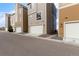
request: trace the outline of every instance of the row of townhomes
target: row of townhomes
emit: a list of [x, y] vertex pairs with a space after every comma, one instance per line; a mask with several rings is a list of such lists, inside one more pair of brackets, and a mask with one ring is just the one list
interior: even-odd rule
[[9, 31], [7, 29], [9, 29], [9, 27], [12, 27], [14, 32], [20, 33], [21, 32], [27, 32], [33, 34], [54, 34], [56, 31], [56, 9], [54, 4], [52, 3], [28, 3], [24, 5], [22, 4], [16, 4], [15, 9], [15, 13], [11, 14], [6, 14], [5, 18], [6, 16], [5, 20], [6, 18], [6, 22], [7, 20], [6, 25], [6, 31]]
[[[72, 41], [78, 42], [79, 37], [79, 33], [78, 29], [79, 31], [78, 25], [79, 27], [79, 5], [78, 3], [74, 4], [76, 3], [59, 3], [59, 8], [57, 9], [54, 3], [33, 3], [19, 4], [17, 3], [15, 7], [15, 13], [11, 14], [5, 14], [6, 26], [6, 31], [10, 30], [8, 29], [13, 29], [13, 32], [20, 33], [24, 33], [22, 32], [27, 33], [39, 35], [48, 34], [53, 34], [51, 35], [55, 34], [59, 35], [57, 36], [59, 37], [63, 39], [63, 40]], [[58, 21], [59, 19], [58, 28], [59, 29], [56, 29], [57, 27], [57, 10], [59, 10], [59, 12], [58, 19], [59, 17]]]

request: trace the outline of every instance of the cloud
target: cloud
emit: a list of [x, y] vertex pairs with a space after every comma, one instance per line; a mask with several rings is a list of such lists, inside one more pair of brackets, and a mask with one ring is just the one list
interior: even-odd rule
[[13, 10], [12, 10], [8, 12], [6, 12], [10, 14], [15, 13], [15, 9]]

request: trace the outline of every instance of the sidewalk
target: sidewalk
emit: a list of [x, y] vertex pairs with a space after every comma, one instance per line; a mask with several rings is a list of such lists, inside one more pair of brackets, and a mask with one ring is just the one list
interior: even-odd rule
[[78, 46], [79, 48], [79, 44], [78, 43], [66, 41], [61, 39], [62, 38], [57, 37], [57, 34], [53, 35], [46, 35], [48, 34], [44, 35], [36, 35], [23, 33], [19, 33], [18, 35], [27, 36], [36, 38], [45, 40], [58, 42], [71, 45]]

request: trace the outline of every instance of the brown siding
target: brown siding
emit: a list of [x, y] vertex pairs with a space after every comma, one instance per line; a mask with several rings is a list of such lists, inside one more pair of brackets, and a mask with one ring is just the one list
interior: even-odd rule
[[59, 20], [59, 36], [62, 37], [64, 36], [64, 22], [67, 21], [72, 21], [79, 20], [79, 4], [72, 6], [66, 8], [60, 9], [59, 18], [60, 22]]
[[54, 20], [54, 16], [52, 12], [53, 10], [54, 12], [53, 7], [54, 9], [54, 4], [52, 4], [48, 3], [46, 7], [47, 7], [46, 11], [47, 9], [47, 24], [46, 22], [47, 26], [47, 33], [50, 34], [54, 34], [55, 32], [54, 27], [55, 29], [54, 25], [54, 21], [57, 21], [55, 20]]
[[22, 25], [23, 32], [28, 32], [28, 16], [27, 9], [23, 9], [23, 25], [22, 23], [23, 27]]

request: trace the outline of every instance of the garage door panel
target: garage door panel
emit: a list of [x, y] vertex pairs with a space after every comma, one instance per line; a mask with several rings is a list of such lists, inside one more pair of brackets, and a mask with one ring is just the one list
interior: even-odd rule
[[79, 38], [79, 23], [69, 23], [71, 24], [66, 24], [66, 29], [65, 27], [66, 31], [65, 29], [66, 37], [74, 37]]
[[16, 33], [21, 33], [22, 31], [21, 32], [21, 27], [17, 27], [16, 29]]
[[67, 40], [79, 40], [79, 23], [77, 22], [73, 22], [75, 23], [65, 23], [64, 26], [64, 36], [66, 39]]
[[43, 26], [31, 26], [30, 29], [29, 33], [30, 31], [30, 34], [40, 35], [43, 34]]

